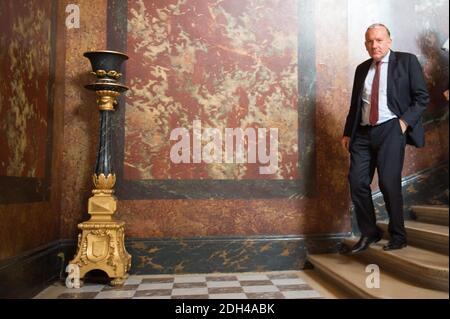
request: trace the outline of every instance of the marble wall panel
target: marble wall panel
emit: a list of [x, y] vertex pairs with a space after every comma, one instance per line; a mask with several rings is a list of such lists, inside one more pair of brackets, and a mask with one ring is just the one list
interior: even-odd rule
[[44, 1], [40, 3], [30, 0], [22, 1], [1, 1], [0, 6], [0, 134], [0, 176], [23, 177], [44, 177], [45, 173], [49, 105], [51, 34], [51, 16], [52, 1]]
[[[131, 90], [127, 96], [125, 139], [124, 179], [296, 179], [298, 175], [298, 139], [297, 38], [298, 28], [297, 3], [293, 0], [284, 1], [278, 0], [263, 1], [257, 0], [233, 1], [139, 1], [128, 2], [128, 25], [127, 48], [130, 60], [127, 64], [127, 77]], [[225, 152], [228, 145], [233, 148], [233, 140], [226, 137], [225, 128], [248, 130], [257, 137], [247, 141], [246, 148], [258, 150], [254, 161], [246, 150], [242, 163], [238, 163], [236, 151], [231, 152], [231, 159], [225, 163]], [[261, 173], [261, 167], [269, 166], [261, 154], [270, 140], [269, 129], [277, 129], [277, 145], [271, 144], [271, 150], [274, 154], [273, 167], [268, 173]], [[173, 151], [181, 137], [175, 133], [178, 128], [185, 130], [186, 154], [181, 163], [174, 163]], [[260, 143], [257, 138], [259, 134], [264, 134]], [[210, 159], [204, 157], [208, 154], [212, 155]]]
[[52, 177], [53, 145], [54, 127], [53, 119], [56, 54], [56, 18], [57, 2], [52, 0], [34, 1], [6, 1], [0, 2], [0, 178], [0, 260], [11, 258], [58, 239], [59, 235], [59, 216], [56, 202], [49, 196], [56, 188], [53, 178], [58, 176], [56, 172]]

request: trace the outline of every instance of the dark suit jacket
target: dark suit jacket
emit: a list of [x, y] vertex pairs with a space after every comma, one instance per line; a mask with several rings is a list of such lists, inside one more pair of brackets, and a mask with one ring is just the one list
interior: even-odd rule
[[[387, 101], [389, 109], [396, 115], [406, 121], [409, 125], [406, 133], [407, 137], [406, 142], [417, 147], [422, 147], [425, 145], [424, 130], [422, 123], [422, 115], [426, 108], [429, 97], [421, 66], [416, 56], [409, 53], [397, 52], [391, 51], [389, 59], [387, 86]], [[345, 123], [344, 136], [351, 137], [352, 143], [356, 129], [361, 122], [362, 106], [362, 96], [365, 79], [373, 60], [369, 59], [358, 66], [355, 72], [350, 109]]]

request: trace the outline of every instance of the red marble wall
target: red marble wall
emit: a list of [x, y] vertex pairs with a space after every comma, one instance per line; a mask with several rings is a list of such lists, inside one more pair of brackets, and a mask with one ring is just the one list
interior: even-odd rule
[[[215, 5], [206, 1], [194, 6], [189, 1], [185, 4], [140, 1], [129, 3], [128, 24], [128, 49], [131, 59], [127, 63], [128, 76], [132, 89], [127, 98], [125, 137], [125, 179], [153, 179], [258, 178], [256, 173], [246, 175], [236, 174], [236, 169], [224, 170], [221, 165], [201, 166], [196, 171], [189, 165], [174, 166], [168, 158], [170, 143], [167, 138], [172, 127], [183, 126], [189, 128], [194, 117], [205, 121], [211, 127], [229, 127], [228, 123], [235, 123], [245, 127], [250, 110], [263, 111], [268, 114], [281, 113], [281, 120], [275, 120], [274, 127], [281, 127], [283, 122], [290, 131], [298, 129], [295, 109], [280, 108], [266, 99], [262, 105], [252, 101], [249, 94], [265, 81], [252, 81], [247, 70], [261, 70], [260, 57], [266, 55], [283, 65], [284, 55], [274, 54], [270, 48], [254, 43], [254, 25], [260, 26], [257, 35], [263, 39], [273, 40], [273, 34], [265, 29], [281, 18], [262, 19], [274, 6], [274, 1], [249, 17], [248, 9], [257, 3], [252, 1], [227, 2], [228, 8]], [[347, 3], [324, 0], [313, 4], [313, 18], [315, 27], [316, 87], [315, 103], [316, 113], [315, 145], [316, 149], [316, 184], [314, 197], [301, 199], [181, 200], [129, 200], [120, 202], [118, 216], [128, 222], [127, 233], [132, 237], [257, 235], [266, 234], [321, 234], [349, 231], [349, 198], [347, 181], [348, 155], [341, 149], [340, 140], [348, 108], [354, 70], [357, 64], [368, 58], [363, 45], [365, 28], [374, 21], [393, 22], [391, 29], [404, 36], [398, 38], [394, 49], [415, 52], [422, 61], [428, 79], [438, 78], [436, 73], [429, 73], [427, 65], [437, 63], [437, 59], [428, 59], [418, 45], [412, 48], [409, 44], [422, 34], [437, 11], [443, 16], [442, 4], [433, 4], [414, 15], [428, 15], [411, 35], [409, 26], [398, 21], [408, 21], [411, 17], [394, 15], [399, 6], [417, 9], [417, 3], [391, 1], [378, 6], [376, 1], [364, 5], [351, 2]], [[405, 164], [404, 177], [432, 167], [448, 159], [448, 121], [427, 125], [427, 148], [419, 150], [408, 147]], [[294, 26], [298, 21], [297, 2], [283, 2], [286, 19], [282, 47], [295, 47], [296, 41], [289, 38], [296, 32], [303, 34]], [[269, 77], [269, 82], [282, 87], [294, 87], [299, 79], [290, 72], [282, 72], [283, 76]], [[242, 76], [243, 93], [235, 97], [236, 83], [221, 81], [227, 76]], [[276, 100], [283, 106], [291, 99], [297, 99], [300, 92], [291, 91], [293, 95], [284, 94]], [[441, 38], [448, 36], [447, 28], [441, 23], [435, 26], [435, 33]], [[292, 157], [280, 156], [293, 164], [299, 153], [295, 150]], [[241, 34], [231, 41], [229, 36], [235, 32], [235, 25]], [[298, 143], [294, 136], [287, 139], [289, 146]], [[277, 178], [291, 178], [298, 175], [283, 174]], [[220, 55], [224, 62], [219, 64], [213, 54]], [[247, 52], [253, 52], [252, 58], [238, 55]], [[217, 94], [219, 87], [227, 99]], [[206, 89], [208, 99], [199, 93]], [[432, 103], [428, 113], [437, 107]], [[266, 117], [258, 125], [266, 125]], [[290, 63], [290, 68], [296, 68], [296, 63]], [[429, 81], [431, 92], [433, 81]], [[199, 28], [200, 23], [207, 27]], [[377, 190], [376, 179], [373, 184]], [[243, 94], [248, 97], [241, 100]]]
[[0, 126], [0, 175], [5, 176], [30, 177], [44, 177], [45, 166], [48, 105], [49, 62], [50, 58], [50, 33], [51, 1], [44, 1], [40, 4], [31, 0], [23, 1], [1, 1], [0, 6]]
[[[0, 177], [1, 189], [8, 189], [18, 194], [19, 201], [13, 202], [3, 194], [2, 199], [7, 201], [0, 201], [0, 260], [8, 258], [58, 239], [60, 234], [59, 229], [59, 213], [54, 195], [50, 200], [33, 202], [27, 198], [29, 192], [35, 192], [27, 186], [32, 182], [38, 189], [41, 184], [50, 184], [46, 163], [53, 160], [54, 154], [47, 144], [53, 137], [49, 127], [51, 121], [49, 91], [52, 95], [50, 67], [51, 56], [52, 0], [34, 1], [30, 0], [18, 1], [8, 0], [0, 2], [0, 148]], [[54, 172], [51, 182], [55, 187], [59, 172]]]
[[[126, 65], [127, 79], [131, 87], [126, 99], [124, 178], [129, 179], [209, 179], [224, 180], [293, 179], [302, 178], [298, 173], [298, 101], [298, 58], [299, 10], [297, 1], [225, 1], [218, 4], [213, 1], [162, 2], [141, 1], [128, 3], [128, 36], [127, 47], [130, 58]], [[126, 232], [132, 237], [197, 236], [320, 234], [349, 231], [349, 220], [345, 213], [348, 207], [345, 184], [345, 172], [336, 170], [337, 161], [323, 162], [318, 178], [329, 172], [333, 178], [326, 178], [318, 184], [320, 190], [317, 198], [271, 199], [150, 200], [120, 201], [117, 217], [130, 222]], [[169, 140], [171, 130], [177, 127], [186, 127], [192, 135], [192, 122], [196, 119], [201, 120], [204, 127], [218, 128], [223, 132], [224, 128], [279, 128], [279, 168], [274, 175], [263, 175], [258, 172], [258, 164], [174, 164], [170, 158], [170, 148], [175, 144]], [[331, 135], [341, 135], [338, 121], [326, 130], [317, 129], [317, 138], [323, 138], [323, 150], [339, 153], [339, 149], [330, 144]], [[346, 99], [337, 91], [328, 98]], [[335, 201], [323, 200], [331, 193], [335, 194]], [[334, 62], [335, 56], [331, 55], [329, 60]]]
[[[127, 63], [127, 77], [131, 90], [127, 95], [124, 178], [132, 179], [296, 179], [298, 175], [298, 135], [297, 45], [298, 23], [296, 0], [244, 1], [189, 1], [129, 1], [128, 6], [128, 31], [127, 48], [130, 59]], [[247, 156], [241, 165], [235, 157], [225, 164], [225, 128], [251, 129], [256, 134], [265, 128], [268, 140], [270, 127], [278, 130], [278, 153], [275, 157], [276, 167], [267, 174], [261, 174], [259, 168], [268, 166], [257, 155], [253, 164]], [[190, 155], [181, 163], [174, 163], [170, 151], [181, 138], [176, 134], [171, 142], [171, 132], [177, 128], [186, 129]], [[205, 135], [206, 127], [216, 130], [215, 150], [211, 151], [214, 163], [206, 163], [204, 156], [206, 145], [213, 138]], [[202, 127], [203, 141], [194, 149], [193, 120], [198, 120]], [[249, 141], [249, 147], [257, 147]]]
[[[298, 74], [297, 55], [298, 37], [303, 32], [295, 26], [303, 13], [310, 16], [315, 27], [314, 40], [315, 70], [315, 141], [316, 185], [311, 197], [284, 199], [227, 199], [193, 200], [187, 199], [121, 200], [118, 206], [118, 218], [125, 221], [127, 237], [288, 235], [340, 233], [350, 230], [347, 176], [348, 158], [339, 143], [348, 106], [354, 68], [367, 57], [363, 44], [364, 27], [375, 21], [391, 22], [396, 35], [394, 49], [416, 52], [423, 63], [431, 89], [439, 85], [441, 56], [425, 54], [420, 45], [411, 46], [425, 29], [427, 48], [437, 47], [440, 40], [448, 36], [448, 10], [442, 10], [441, 1], [422, 7], [408, 1], [386, 1], [377, 7], [377, 1], [368, 1], [365, 8], [356, 9], [355, 1], [341, 2], [325, 0], [314, 3], [312, 12], [296, 11], [301, 1], [222, 1], [219, 6], [207, 1], [187, 1], [184, 6], [176, 1], [129, 1], [128, 21], [129, 25], [128, 42], [127, 83], [132, 89], [127, 95], [125, 118], [125, 154], [124, 173], [126, 179], [185, 179], [279, 179], [300, 178], [296, 165], [299, 155], [297, 109], [294, 105], [302, 93], [297, 90]], [[64, 37], [58, 45], [65, 57], [58, 69], [64, 76], [57, 86], [62, 92], [55, 115], [58, 134], [55, 146], [57, 155], [52, 164], [60, 178], [55, 182], [57, 206], [57, 216], [47, 217], [45, 204], [37, 207], [36, 219], [29, 219], [28, 207], [3, 205], [0, 209], [5, 225], [27, 220], [46, 224], [55, 219], [61, 222], [60, 238], [76, 238], [78, 223], [87, 219], [87, 200], [91, 193], [91, 178], [98, 142], [98, 111], [95, 105], [95, 95], [83, 88], [91, 79], [89, 61], [82, 56], [83, 51], [107, 48], [107, 1], [76, 1], [80, 7], [81, 21], [79, 29], [64, 30]], [[280, 146], [279, 170], [272, 176], [261, 176], [254, 165], [219, 164], [194, 166], [190, 164], [175, 166], [167, 158], [170, 143], [168, 135], [172, 128], [180, 126], [188, 128], [197, 117], [207, 127], [275, 127], [279, 128]], [[448, 159], [448, 120], [427, 125], [427, 148], [419, 150], [408, 148], [404, 175], [410, 175]], [[412, 10], [422, 20], [413, 30], [405, 22], [412, 17], [397, 14], [399, 5]], [[71, 1], [58, 1], [58, 19], [62, 25], [66, 15], [63, 8]], [[437, 95], [429, 109], [432, 114], [440, 105]], [[24, 239], [19, 246], [31, 248], [32, 239]], [[6, 243], [19, 242], [10, 231]], [[379, 17], [367, 11], [376, 6]], [[18, 247], [10, 250], [9, 255], [22, 249]], [[30, 236], [39, 231], [30, 228]], [[13, 211], [17, 212], [14, 218], [9, 215]], [[437, 39], [434, 44], [431, 34]]]
[[338, 230], [347, 228], [346, 221], [337, 217], [328, 219], [327, 223], [322, 222], [324, 217], [313, 213], [315, 209], [315, 203], [311, 201], [294, 199], [289, 200], [283, 199], [257, 199], [221, 200], [128, 200], [119, 202], [117, 218], [126, 221], [126, 231], [128, 236], [136, 238], [159, 237], [187, 237], [210, 236], [245, 236], [268, 235], [325, 233], [329, 232], [331, 227]]

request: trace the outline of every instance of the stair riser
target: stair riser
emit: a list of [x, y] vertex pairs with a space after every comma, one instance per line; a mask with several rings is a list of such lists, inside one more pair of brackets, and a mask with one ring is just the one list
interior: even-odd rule
[[419, 284], [420, 286], [449, 292], [448, 273], [439, 272], [431, 273], [427, 270], [405, 262], [395, 260], [392, 256], [368, 249], [365, 253], [359, 255], [361, 259], [367, 262], [374, 263], [380, 267], [380, 271], [388, 271], [397, 275], [412, 283]]
[[[441, 253], [449, 254], [448, 240], [448, 236], [427, 232], [410, 228], [406, 228], [408, 244]], [[390, 239], [389, 236], [387, 224], [378, 224], [383, 229], [384, 233], [384, 238], [388, 240]]]
[[449, 226], [449, 207], [429, 206], [411, 206], [411, 216], [417, 220], [417, 221], [426, 223], [430, 223], [438, 225]]
[[412, 212], [428, 214], [432, 214], [449, 215], [449, 209], [448, 207], [436, 206], [411, 206], [410, 208]]
[[375, 297], [368, 294], [362, 290], [358, 287], [345, 280], [343, 280], [338, 276], [331, 272], [327, 269], [319, 264], [311, 261], [314, 267], [314, 270], [318, 272], [322, 276], [327, 279], [331, 282], [339, 289], [350, 295], [353, 299], [375, 299]]
[[413, 245], [448, 255], [449, 253], [448, 241], [448, 237], [438, 235], [434, 234], [421, 232], [422, 231], [407, 229], [408, 243]]
[[431, 250], [439, 253], [448, 255], [449, 250], [448, 249], [448, 242], [444, 243], [438, 239], [437, 241], [436, 238], [432, 238], [416, 237], [408, 233], [408, 244], [419, 247]]
[[367, 267], [368, 263], [357, 259], [356, 256], [347, 256], [336, 254], [325, 254], [323, 255], [309, 255], [308, 259], [314, 267], [314, 271], [325, 277], [330, 283], [335, 285], [337, 289], [347, 292], [355, 298], [374, 299], [380, 298], [387, 299], [448, 299], [449, 294], [448, 292], [419, 286], [411, 283], [387, 271], [380, 271], [379, 278], [380, 287], [371, 289], [366, 284], [367, 280], [371, 279], [370, 271]]
[[429, 223], [438, 225], [449, 226], [449, 222], [448, 217], [446, 218], [441, 216], [423, 215], [419, 214], [415, 214], [416, 220], [420, 222]]

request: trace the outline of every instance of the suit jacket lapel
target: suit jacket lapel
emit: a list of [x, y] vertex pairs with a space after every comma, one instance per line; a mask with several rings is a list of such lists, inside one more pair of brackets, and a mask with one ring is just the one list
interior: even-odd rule
[[387, 92], [388, 108], [391, 104], [392, 95], [393, 89], [393, 76], [397, 65], [397, 61], [395, 52], [391, 50], [391, 52], [389, 58], [388, 70], [387, 85]]
[[359, 107], [360, 108], [362, 104], [362, 94], [363, 94], [365, 80], [369, 71], [371, 64], [372, 66], [373, 59], [369, 59], [363, 64], [358, 78], [358, 82], [357, 85], [359, 85], [359, 92], [358, 101], [360, 101], [361, 103], [358, 103]]

